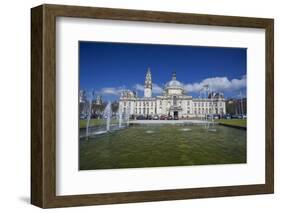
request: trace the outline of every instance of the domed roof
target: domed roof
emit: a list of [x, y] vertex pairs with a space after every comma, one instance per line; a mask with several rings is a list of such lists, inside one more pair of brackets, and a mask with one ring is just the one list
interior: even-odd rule
[[178, 87], [183, 88], [183, 84], [180, 82], [176, 80], [176, 74], [174, 71], [173, 75], [172, 80], [168, 82], [167, 82], [165, 86], [168, 87]]
[[180, 81], [174, 80], [172, 80], [166, 83], [166, 87], [182, 87], [183, 86], [182, 83], [178, 82]]

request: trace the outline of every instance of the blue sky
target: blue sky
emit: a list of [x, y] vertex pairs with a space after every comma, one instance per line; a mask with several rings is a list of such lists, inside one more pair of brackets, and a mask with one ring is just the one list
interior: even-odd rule
[[172, 72], [176, 72], [178, 80], [183, 83], [188, 94], [196, 97], [199, 96], [199, 91], [202, 86], [207, 83], [212, 86], [213, 90], [223, 92], [226, 97], [237, 97], [238, 93], [246, 94], [246, 64], [247, 50], [243, 48], [206, 47], [192, 46], [166, 45], [144, 44], [116, 43], [106, 42], [93, 42], [79, 41], [79, 80], [80, 88], [89, 91], [93, 90], [98, 94], [102, 95], [104, 100], [114, 100], [119, 98], [120, 91], [124, 89], [129, 89], [137, 91], [138, 96], [143, 96], [143, 87], [146, 71], [149, 66], [151, 70], [153, 85], [153, 96], [160, 95], [162, 91], [164, 84], [171, 79]]

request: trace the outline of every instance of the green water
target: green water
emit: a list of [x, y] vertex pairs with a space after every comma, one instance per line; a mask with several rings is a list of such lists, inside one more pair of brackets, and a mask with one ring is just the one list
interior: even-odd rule
[[216, 132], [210, 132], [200, 126], [182, 126], [174, 125], [154, 126], [152, 125], [148, 126], [142, 125], [140, 126], [135, 126], [125, 129], [102, 135], [96, 136], [87, 140], [80, 138], [79, 155], [79, 166], [80, 170], [102, 169], [131, 168], [152, 167], [177, 166], [198, 165], [223, 164], [246, 163], [246, 131], [244, 130], [221, 126], [216, 126]]

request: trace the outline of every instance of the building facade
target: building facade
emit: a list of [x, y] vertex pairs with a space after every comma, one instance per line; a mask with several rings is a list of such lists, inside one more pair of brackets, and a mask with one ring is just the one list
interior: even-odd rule
[[163, 94], [158, 96], [153, 97], [152, 90], [153, 85], [152, 82], [152, 75], [150, 69], [148, 69], [146, 74], [144, 86], [144, 93], [143, 97], [138, 97], [135, 92], [130, 90], [126, 90], [122, 92], [119, 100], [119, 107], [122, 113], [129, 113], [130, 115], [137, 116], [142, 115], [146, 116], [151, 115], [159, 115], [157, 116], [166, 115], [170, 115], [182, 119], [186, 118], [203, 117], [207, 115], [217, 114], [222, 115], [226, 113], [225, 100], [222, 93], [217, 93], [211, 92], [209, 86], [205, 85], [202, 89], [202, 94], [204, 93], [206, 97], [196, 98], [191, 97], [193, 96], [188, 95], [188, 91], [185, 91], [184, 86], [181, 82], [176, 79], [176, 73], [173, 73], [172, 78], [169, 82], [166, 83], [163, 89]]

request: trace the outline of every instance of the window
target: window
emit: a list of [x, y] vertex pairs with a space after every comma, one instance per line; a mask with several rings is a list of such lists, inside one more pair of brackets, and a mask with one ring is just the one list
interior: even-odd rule
[[176, 96], [173, 96], [173, 106], [176, 106], [177, 105], [177, 101]]

